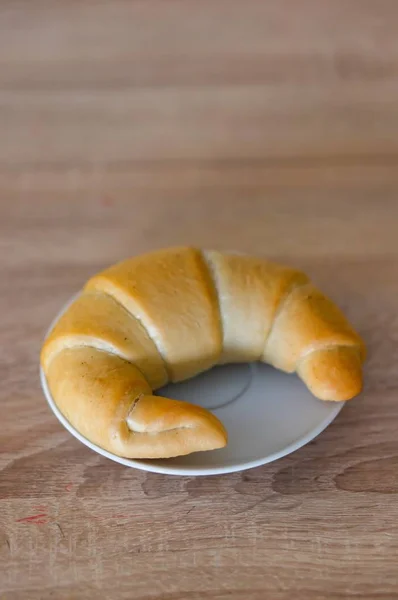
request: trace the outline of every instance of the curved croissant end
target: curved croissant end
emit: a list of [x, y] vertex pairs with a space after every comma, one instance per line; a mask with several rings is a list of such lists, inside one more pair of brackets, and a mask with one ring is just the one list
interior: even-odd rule
[[264, 360], [287, 372], [296, 372], [315, 396], [321, 400], [343, 401], [350, 400], [362, 390], [362, 366], [366, 352], [364, 344], [335, 304], [309, 282], [292, 290], [283, 302], [266, 343]]
[[225, 446], [227, 442], [227, 434], [223, 426], [217, 418], [207, 411], [197, 406], [185, 402], [152, 395], [142, 395], [135, 400], [129, 410], [126, 418], [119, 422], [117, 431], [112, 441], [112, 445], [117, 451], [126, 456], [133, 453], [136, 458], [166, 458], [189, 454], [193, 452], [219, 449]]
[[150, 386], [137, 368], [119, 357], [91, 347], [65, 348], [54, 356], [48, 366], [47, 377], [51, 391], [61, 411], [75, 428], [92, 442], [113, 453], [129, 458], [165, 458], [187, 454], [195, 451], [216, 449], [226, 446], [227, 434], [222, 424], [214, 415], [202, 408], [183, 402], [152, 395]]
[[362, 362], [360, 353], [356, 347], [335, 347], [315, 351], [304, 357], [297, 369], [297, 373], [314, 395], [321, 400], [338, 401], [346, 401], [351, 399], [360, 393], [362, 389]]
[[163, 458], [220, 448], [227, 444], [227, 435], [221, 422], [208, 411], [190, 404], [152, 395], [153, 390], [159, 389], [169, 381], [175, 382], [187, 379], [217, 364], [232, 362], [264, 361], [287, 373], [296, 372], [315, 396], [323, 400], [343, 401], [351, 399], [361, 391], [365, 345], [337, 306], [313, 286], [306, 275], [298, 271], [257, 258], [189, 248], [170, 248], [134, 258], [112, 266], [89, 280], [81, 294], [58, 321], [43, 344], [41, 362], [52, 395], [62, 413], [79, 432], [92, 442], [116, 454], [130, 458]]

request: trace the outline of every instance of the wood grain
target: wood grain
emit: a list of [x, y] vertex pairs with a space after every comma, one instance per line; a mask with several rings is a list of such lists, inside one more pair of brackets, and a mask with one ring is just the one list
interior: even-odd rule
[[[267, 1], [179, 0], [55, 2], [40, 0], [0, 3], [0, 398], [0, 600], [92, 600], [262, 600], [356, 598], [385, 600], [398, 597], [398, 390], [396, 365], [398, 357], [398, 5], [392, 1], [295, 0]], [[38, 351], [47, 326], [63, 302], [96, 270], [130, 254], [178, 242], [261, 253], [302, 267], [343, 307], [370, 347], [362, 398], [347, 405], [332, 426], [305, 448], [275, 463], [243, 473], [206, 478], [168, 477], [129, 470], [95, 455], [65, 432], [48, 410], [38, 382]]]

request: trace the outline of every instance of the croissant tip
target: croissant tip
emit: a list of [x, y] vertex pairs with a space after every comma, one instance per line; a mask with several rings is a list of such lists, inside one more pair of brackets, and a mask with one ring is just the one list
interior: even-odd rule
[[320, 400], [342, 402], [351, 400], [356, 397], [361, 393], [363, 386], [362, 365], [360, 356], [356, 347], [338, 347], [334, 348], [321, 350], [314, 352], [304, 359], [298, 370], [298, 374], [314, 395]]
[[190, 454], [195, 452], [215, 450], [225, 447], [228, 440], [226, 430], [220, 421], [210, 412], [197, 406], [184, 402], [158, 396], [141, 394], [132, 404], [121, 426], [122, 434], [112, 441], [123, 446], [123, 454], [133, 458], [168, 458]]

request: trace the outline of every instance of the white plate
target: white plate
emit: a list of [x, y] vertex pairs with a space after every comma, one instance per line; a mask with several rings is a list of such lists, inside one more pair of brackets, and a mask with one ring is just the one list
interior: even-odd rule
[[284, 374], [266, 365], [257, 363], [232, 365], [217, 367], [187, 382], [168, 385], [157, 393], [162, 395], [191, 402], [210, 409], [223, 423], [227, 429], [229, 437], [227, 448], [209, 452], [199, 452], [187, 456], [160, 460], [134, 460], [122, 458], [104, 450], [81, 435], [67, 420], [58, 409], [49, 391], [44, 373], [41, 368], [40, 374], [43, 391], [51, 408], [58, 419], [70, 433], [83, 443], [100, 454], [123, 465], [157, 473], [192, 476], [221, 474], [245, 470], [271, 462], [291, 453], [308, 443], [318, 435], [332, 422], [343, 407], [344, 403], [324, 402], [314, 398], [297, 376]]

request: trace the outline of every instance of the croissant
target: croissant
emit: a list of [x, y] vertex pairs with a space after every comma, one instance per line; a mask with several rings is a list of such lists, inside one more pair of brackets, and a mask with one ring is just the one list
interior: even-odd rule
[[356, 396], [362, 388], [362, 364], [365, 358], [365, 345], [339, 309], [315, 287], [304, 273], [254, 257], [181, 247], [156, 251], [121, 262], [92, 277], [79, 295], [53, 327], [42, 347], [41, 363], [52, 397], [62, 413], [75, 429], [93, 443], [117, 455], [130, 458], [164, 458], [225, 447], [228, 436], [221, 422], [210, 412], [197, 406], [152, 394], [168, 382], [178, 382], [192, 377], [218, 364], [260, 360], [288, 373], [296, 372], [314, 395], [321, 400], [345, 401]]

